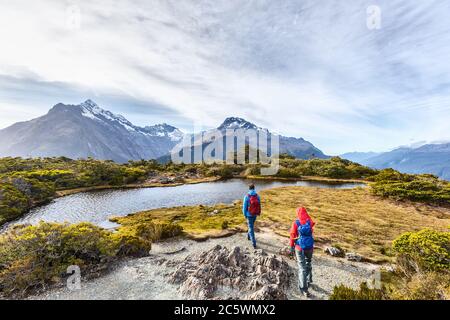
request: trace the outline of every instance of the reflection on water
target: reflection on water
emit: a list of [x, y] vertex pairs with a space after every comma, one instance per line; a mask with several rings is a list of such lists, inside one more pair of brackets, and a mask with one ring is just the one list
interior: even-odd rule
[[[35, 223], [41, 220], [48, 221], [62, 222], [66, 221], [71, 223], [84, 221], [91, 222], [104, 227], [115, 226], [107, 219], [112, 216], [122, 216], [131, 213], [155, 208], [202, 204], [209, 205], [220, 203], [229, 203], [242, 198], [246, 193], [249, 180], [237, 179], [232, 179], [225, 181], [195, 184], [172, 187], [143, 188], [139, 189], [108, 190], [80, 193], [56, 199], [47, 205], [33, 209], [30, 213], [14, 223]], [[334, 184], [312, 181], [264, 181], [258, 180], [253, 182], [258, 190], [282, 186], [302, 186], [326, 188], [353, 188], [366, 185], [362, 183], [346, 183]]]

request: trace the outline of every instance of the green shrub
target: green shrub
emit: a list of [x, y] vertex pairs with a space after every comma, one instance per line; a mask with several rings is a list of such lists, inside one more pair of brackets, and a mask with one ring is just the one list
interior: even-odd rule
[[31, 204], [30, 199], [16, 188], [10, 184], [6, 183], [0, 183], [0, 225], [8, 221], [15, 219], [20, 216], [30, 208]]
[[233, 177], [235, 173], [235, 169], [233, 166], [227, 165], [222, 165], [222, 166], [210, 168], [207, 172], [207, 175], [210, 176], [217, 176], [224, 179], [228, 179]]
[[439, 179], [435, 176], [427, 174], [419, 175], [402, 174], [392, 169], [386, 169], [381, 171], [376, 175], [369, 179], [374, 182], [370, 184], [372, 193], [378, 196], [390, 198], [397, 200], [404, 200], [417, 201], [426, 203], [441, 204], [447, 205], [450, 204], [450, 183]]
[[336, 157], [328, 159], [320, 159], [302, 160], [286, 156], [282, 156], [280, 159], [280, 170], [276, 176], [288, 178], [297, 178], [303, 176], [317, 176], [338, 179], [357, 179], [366, 178], [375, 175], [377, 171], [350, 161]]
[[119, 228], [118, 232], [112, 232], [88, 223], [71, 224], [42, 223], [32, 226], [17, 226], [0, 235], [0, 296], [11, 297], [21, 297], [37, 289], [43, 289], [55, 283], [59, 283], [66, 275], [67, 267], [74, 265], [80, 266], [82, 274], [88, 275], [105, 269], [115, 260], [125, 256], [143, 256], [148, 255], [152, 242], [157, 240], [176, 236], [182, 232], [181, 227], [170, 223], [160, 224], [149, 222]]
[[382, 289], [369, 289], [366, 284], [361, 284], [360, 290], [354, 290], [343, 285], [337, 286], [334, 289], [330, 299], [335, 300], [367, 300], [378, 299], [413, 300], [445, 300], [450, 298], [450, 232], [439, 232], [428, 229], [425, 229], [418, 232], [411, 232], [403, 234], [393, 241], [393, 252], [396, 254], [398, 270], [394, 272], [388, 272], [383, 274], [384, 285]]
[[425, 229], [418, 232], [410, 232], [403, 234], [393, 241], [393, 249], [397, 256], [398, 264], [406, 270], [404, 271], [419, 271], [416, 269], [427, 271], [436, 271], [443, 270], [450, 271], [450, 232], [440, 232], [428, 229]]
[[[150, 219], [140, 219], [134, 223], [126, 224], [121, 225], [118, 229], [117, 233], [119, 236], [124, 235], [130, 235], [138, 237], [147, 241], [154, 242], [165, 239], [177, 236], [182, 234], [183, 228], [177, 224], [171, 223], [166, 223], [154, 222]], [[116, 219], [111, 219], [111, 221], [118, 222], [120, 218]]]
[[224, 230], [228, 229], [229, 227], [229, 221], [225, 220], [222, 222], [221, 228]]
[[59, 282], [66, 272], [68, 265], [78, 265], [83, 272], [98, 268], [107, 263], [116, 252], [110, 237], [110, 232], [86, 223], [71, 225], [43, 223], [35, 226], [19, 226], [0, 236], [0, 263], [2, 267], [0, 271], [0, 293], [5, 296], [20, 296], [27, 293], [31, 290], [44, 288], [51, 283]]
[[138, 168], [124, 168], [123, 173], [124, 177], [124, 181], [122, 181], [126, 184], [130, 183], [134, 183], [141, 180], [146, 177], [147, 173], [144, 169]]
[[301, 176], [295, 169], [283, 168], [279, 168], [277, 175], [278, 177], [287, 178], [301, 178]]
[[355, 290], [344, 285], [335, 286], [332, 293], [329, 298], [329, 300], [382, 300], [387, 298], [385, 293], [380, 289], [372, 289], [368, 287], [366, 283], [361, 283], [359, 290]]

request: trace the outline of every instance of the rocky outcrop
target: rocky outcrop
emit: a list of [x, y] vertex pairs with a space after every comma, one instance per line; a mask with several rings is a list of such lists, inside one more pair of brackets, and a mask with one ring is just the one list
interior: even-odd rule
[[274, 255], [270, 255], [261, 250], [257, 250], [251, 253], [243, 250], [238, 246], [231, 249], [217, 245], [212, 249], [197, 255], [192, 255], [185, 258], [169, 278], [170, 283], [179, 284], [180, 293], [187, 298], [194, 299], [232, 299], [237, 297], [247, 299], [286, 299], [286, 291], [289, 286], [289, 266], [283, 259]]

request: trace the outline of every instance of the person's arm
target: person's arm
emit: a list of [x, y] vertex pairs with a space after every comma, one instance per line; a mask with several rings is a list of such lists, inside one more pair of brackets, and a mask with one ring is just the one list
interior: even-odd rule
[[248, 203], [248, 197], [247, 194], [244, 198], [243, 204], [242, 211], [245, 217], [246, 215], [247, 217]]
[[290, 246], [291, 248], [295, 247], [295, 241], [298, 237], [298, 227], [295, 221], [294, 221], [291, 228], [290, 233]]

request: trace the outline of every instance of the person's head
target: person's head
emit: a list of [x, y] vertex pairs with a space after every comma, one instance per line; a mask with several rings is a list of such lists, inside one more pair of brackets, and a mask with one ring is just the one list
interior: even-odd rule
[[250, 184], [249, 187], [249, 189], [250, 191], [255, 190], [255, 185], [254, 184]]

